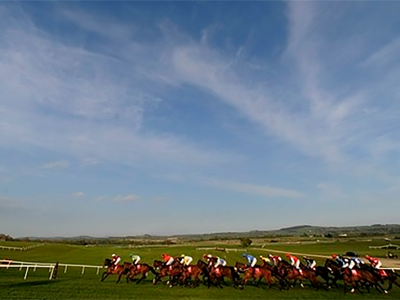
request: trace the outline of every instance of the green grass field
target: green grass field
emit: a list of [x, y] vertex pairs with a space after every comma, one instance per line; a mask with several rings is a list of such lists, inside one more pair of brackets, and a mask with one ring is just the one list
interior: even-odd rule
[[[380, 294], [373, 289], [370, 294], [344, 294], [342, 288], [328, 291], [324, 290], [314, 291], [307, 284], [305, 289], [298, 287], [293, 288], [288, 291], [281, 291], [275, 287], [269, 291], [263, 283], [260, 287], [250, 285], [241, 290], [228, 286], [221, 289], [213, 287], [207, 289], [204, 285], [197, 288], [179, 287], [170, 288], [164, 284], [152, 285], [153, 274], [149, 275], [148, 279], [139, 284], [122, 282], [117, 285], [115, 275], [107, 278], [104, 282], [100, 282], [101, 270], [98, 276], [95, 269], [86, 269], [83, 275], [81, 267], [69, 267], [65, 274], [64, 267], [59, 267], [57, 280], [49, 280], [49, 269], [30, 270], [27, 279], [24, 281], [25, 269], [0, 269], [0, 299], [176, 299], [278, 299], [400, 299], [400, 288], [396, 287], [387, 295]], [[202, 254], [209, 253], [224, 257], [230, 265], [234, 265], [236, 261], [244, 262], [240, 252], [196, 251], [197, 245], [144, 248], [131, 249], [122, 247], [103, 246], [89, 247], [58, 244], [47, 244], [27, 251], [20, 251], [0, 250], [0, 259], [8, 258], [18, 261], [23, 261], [91, 265], [102, 265], [104, 258], [109, 257], [113, 252], [121, 256], [123, 261], [129, 261], [129, 253], [136, 253], [142, 257], [142, 262], [152, 264], [154, 259], [159, 259], [162, 253], [167, 252], [172, 255], [187, 254], [193, 256], [195, 261], [201, 258]], [[377, 250], [371, 251], [367, 248], [372, 242], [363, 242], [350, 241], [343, 243], [326, 243], [299, 245], [267, 244], [265, 248], [286, 252], [311, 253], [309, 254], [327, 255], [349, 251], [355, 251], [362, 255], [368, 254], [384, 256], [386, 250]], [[260, 249], [256, 246], [248, 248], [249, 253], [255, 255], [266, 255], [270, 252]], [[9, 242], [1, 242], [0, 245], [9, 246], [16, 246]], [[322, 263], [323, 259], [317, 260]], [[221, 243], [220, 247], [225, 247]]]

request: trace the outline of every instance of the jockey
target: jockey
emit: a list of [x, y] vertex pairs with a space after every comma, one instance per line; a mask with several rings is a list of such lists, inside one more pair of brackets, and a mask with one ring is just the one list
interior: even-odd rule
[[190, 264], [193, 260], [194, 259], [190, 256], [189, 256], [182, 254], [181, 257], [180, 261], [182, 265], [183, 264], [185, 266], [189, 266]]
[[372, 257], [368, 255], [365, 256], [365, 257], [370, 263], [372, 267], [376, 269], [380, 269], [380, 268], [382, 264], [382, 262], [377, 258]]
[[340, 267], [343, 268], [347, 267], [345, 261], [344, 263], [343, 257], [339, 255], [339, 256], [336, 254], [332, 254], [332, 259], [339, 264]]
[[344, 256], [339, 255], [337, 259], [338, 263], [340, 260], [342, 264], [341, 267], [342, 268], [348, 268], [352, 269], [354, 267], [355, 263], [348, 258], [346, 257], [342, 257]]
[[174, 261], [174, 258], [168, 254], [165, 253], [161, 255], [164, 261], [166, 266], [170, 266]]
[[137, 255], [132, 254], [128, 255], [130, 256], [132, 260], [134, 265], [137, 265], [138, 263], [141, 259], [141, 257]]
[[[353, 263], [356, 268], [360, 269], [364, 263], [360, 258], [355, 257], [351, 257], [350, 259]], [[353, 268], [349, 266], [351, 270]], [[352, 265], [352, 263], [349, 264]]]
[[310, 269], [315, 270], [316, 264], [317, 264], [315, 260], [311, 258], [306, 257], [308, 256], [303, 256], [303, 258], [306, 262], [307, 264], [307, 268]]
[[226, 266], [226, 264], [227, 264], [225, 260], [217, 256], [218, 257], [214, 257], [216, 261], [215, 265], [213, 266], [216, 268], [221, 265], [222, 266]]
[[293, 266], [298, 270], [300, 270], [300, 260], [295, 256], [291, 255], [288, 253], [285, 254], [285, 255], [290, 261], [292, 266]]
[[208, 264], [210, 264], [212, 262], [213, 256], [210, 254], [204, 254], [203, 257], [204, 258], [206, 259]]
[[264, 264], [268, 264], [272, 261], [268, 258], [266, 257], [263, 257], [261, 254], [259, 257], [264, 263]]
[[250, 267], [254, 267], [257, 262], [257, 259], [253, 256], [249, 254], [245, 253], [244, 252], [241, 256], [247, 259], [247, 265]]
[[121, 258], [115, 254], [112, 254], [112, 260], [113, 268], [115, 268], [119, 265], [118, 264], [121, 260]]
[[279, 261], [282, 261], [282, 258], [280, 256], [276, 255], [269, 254], [269, 256], [268, 254], [269, 259], [273, 261], [274, 266], [277, 266]]

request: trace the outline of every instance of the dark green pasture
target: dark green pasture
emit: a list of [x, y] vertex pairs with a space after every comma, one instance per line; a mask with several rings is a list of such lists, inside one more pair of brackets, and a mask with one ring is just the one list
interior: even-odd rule
[[[49, 280], [49, 269], [43, 269], [29, 270], [28, 277], [24, 280], [25, 270], [0, 268], [0, 299], [177, 299], [321, 299], [400, 299], [400, 289], [396, 287], [387, 295], [383, 295], [374, 290], [369, 293], [344, 294], [342, 286], [338, 289], [313, 291], [307, 283], [305, 288], [295, 287], [287, 291], [281, 291], [274, 286], [270, 291], [263, 282], [258, 288], [250, 284], [242, 290], [233, 288], [227, 280], [228, 285], [221, 289], [214, 287], [208, 288], [202, 285], [197, 288], [193, 288], [177, 286], [171, 288], [165, 284], [152, 285], [153, 274], [139, 284], [132, 282], [128, 284], [124, 279], [121, 283], [117, 284], [115, 275], [109, 276], [104, 282], [100, 282], [101, 275], [103, 268], [97, 276], [97, 269], [85, 268], [83, 275], [81, 267], [70, 267], [65, 271], [64, 267], [59, 267], [57, 280]], [[234, 265], [236, 261], [244, 262], [240, 252], [231, 251], [227, 252], [204, 250], [196, 250], [198, 244], [144, 248], [133, 248], [113, 246], [98, 246], [90, 247], [59, 244], [47, 244], [27, 251], [20, 251], [0, 250], [0, 259], [6, 258], [19, 261], [41, 262], [101, 266], [105, 258], [115, 253], [121, 256], [123, 261], [129, 261], [129, 254], [134, 253], [143, 257], [141, 262], [151, 264], [156, 259], [161, 259], [161, 254], [165, 252], [175, 256], [186, 254], [193, 256], [196, 262], [203, 254], [208, 253], [221, 256], [227, 260], [229, 265]], [[333, 253], [342, 253], [346, 251], [355, 251], [361, 254], [383, 255], [388, 251], [382, 250], [369, 250], [370, 242], [347, 241], [340, 243], [324, 243], [299, 245], [295, 244], [271, 244], [251, 247], [246, 250], [253, 255], [266, 255], [270, 253], [264, 249], [273, 249], [277, 251], [329, 255]], [[1, 246], [15, 246], [11, 243], [0, 242]], [[375, 241], [373, 245], [385, 242]], [[320, 264], [325, 259], [319, 259]], [[219, 247], [225, 247], [222, 243]]]

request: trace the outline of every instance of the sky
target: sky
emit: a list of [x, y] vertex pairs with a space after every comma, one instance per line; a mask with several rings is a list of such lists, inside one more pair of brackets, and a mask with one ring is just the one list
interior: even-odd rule
[[14, 237], [39, 236], [43, 237], [88, 235], [101, 237], [150, 234], [165, 235], [277, 229], [296, 225], [337, 226], [399, 223], [400, 167], [400, 1], [214, 1], [1, 1], [0, 10], [0, 232]]

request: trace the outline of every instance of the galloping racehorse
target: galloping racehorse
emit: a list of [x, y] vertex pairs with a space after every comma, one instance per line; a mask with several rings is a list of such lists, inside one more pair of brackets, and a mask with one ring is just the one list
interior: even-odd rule
[[234, 267], [226, 266], [221, 266], [215, 267], [215, 264], [216, 260], [212, 259], [209, 264], [208, 267], [209, 273], [208, 288], [210, 288], [211, 281], [212, 282], [214, 282], [214, 285], [219, 287], [222, 288], [222, 284], [220, 283], [224, 283], [224, 277], [225, 277], [229, 278], [232, 282], [234, 288], [238, 287], [239, 285], [240, 277], [237, 271]]
[[110, 275], [118, 275], [117, 283], [120, 282], [121, 277], [122, 275], [126, 275], [128, 271], [131, 264], [126, 262], [122, 265], [119, 265], [119, 264], [115, 266], [112, 262], [112, 260], [108, 258], [106, 258], [104, 262], [103, 267], [107, 267], [107, 270], [102, 274], [101, 281], [103, 281]]
[[197, 263], [197, 265], [202, 271], [202, 276], [204, 284], [206, 284], [208, 285], [210, 279], [209, 278], [209, 273], [208, 264], [202, 260], [199, 259]]
[[155, 279], [153, 280], [153, 284], [156, 284], [161, 281], [163, 277], [168, 276], [170, 278], [167, 283], [168, 284], [172, 287], [173, 284], [177, 283], [178, 280], [181, 275], [182, 271], [182, 265], [177, 261], [173, 262], [170, 266], [165, 265], [165, 263], [155, 260], [153, 264], [154, 269], [159, 269], [159, 272]]
[[143, 275], [142, 276], [137, 282], [137, 284], [139, 283], [146, 278], [149, 272], [152, 272], [155, 276], [159, 276], [158, 275], [157, 271], [156, 273], [153, 267], [148, 265], [149, 264], [136, 264], [138, 265], [133, 264], [132, 263], [127, 274], [126, 280], [129, 282], [129, 280], [133, 281], [135, 276], [139, 274]]
[[356, 289], [361, 293], [363, 292], [359, 288], [360, 284], [366, 287], [369, 293], [369, 289], [368, 285], [374, 286], [377, 291], [381, 293], [383, 292], [387, 293], [380, 284], [381, 279], [376, 276], [376, 275], [365, 269], [353, 269], [345, 268], [342, 269], [344, 284], [344, 293], [348, 292], [347, 291], [347, 287], [350, 286], [352, 287], [351, 292], [354, 293]]
[[286, 261], [282, 260], [283, 261], [279, 261], [278, 266], [277, 264], [278, 273], [289, 281], [293, 280], [293, 287], [298, 279], [300, 282], [301, 287], [304, 287], [303, 282], [304, 279], [308, 279], [313, 287], [317, 290], [318, 290], [320, 284], [316, 276], [315, 272], [307, 269], [302, 269], [298, 270]]
[[193, 287], [199, 286], [200, 279], [200, 275], [204, 274], [203, 273], [203, 271], [201, 267], [197, 265], [190, 265], [188, 266], [184, 266], [182, 267], [181, 280], [184, 285], [189, 285], [189, 280], [193, 278], [194, 278], [193, 283]]
[[343, 275], [341, 271], [341, 267], [336, 261], [331, 259], [327, 259], [324, 266], [325, 266], [326, 270], [327, 268], [333, 276], [333, 278], [331, 278], [332, 284], [332, 286], [338, 287], [337, 281], [341, 279], [343, 279]]
[[250, 279], [256, 280], [258, 279], [256, 286], [258, 286], [261, 280], [264, 279], [269, 288], [269, 290], [272, 286], [273, 281], [272, 274], [271, 270], [266, 268], [267, 267], [261, 267], [257, 265], [253, 267], [249, 267], [249, 266], [243, 263], [239, 262], [237, 262], [235, 266], [235, 268], [237, 268], [239, 272], [243, 272], [244, 274], [243, 278], [242, 279], [243, 286], [245, 286]]
[[382, 269], [378, 270], [374, 270], [370, 271], [373, 272], [379, 276], [383, 281], [388, 281], [389, 283], [389, 285], [386, 291], [390, 291], [392, 288], [393, 284], [394, 284], [399, 287], [400, 287], [400, 285], [397, 281], [397, 278], [400, 277], [399, 273], [398, 275], [394, 270], [387, 270]]
[[263, 263], [261, 267], [271, 271], [271, 273], [274, 279], [276, 279], [278, 282], [278, 286], [280, 290], [283, 289], [289, 289], [290, 285], [288, 281], [286, 280], [284, 276], [280, 275], [276, 266], [272, 266], [266, 262], [264, 260]]

